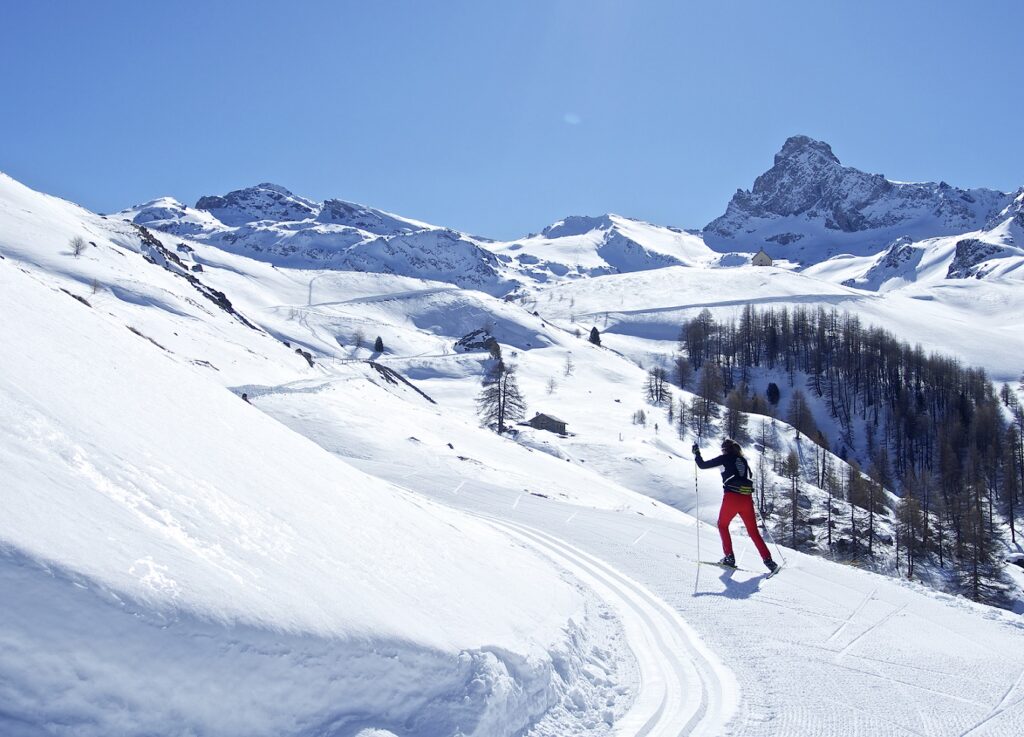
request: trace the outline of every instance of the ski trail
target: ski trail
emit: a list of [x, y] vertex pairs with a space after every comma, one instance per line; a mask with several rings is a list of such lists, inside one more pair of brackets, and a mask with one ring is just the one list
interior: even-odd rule
[[505, 520], [482, 516], [491, 524], [542, 553], [597, 592], [620, 616], [630, 648], [636, 657], [640, 675], [640, 686], [634, 704], [615, 726], [615, 737], [680, 737], [684, 735], [715, 737], [722, 734], [738, 703], [738, 686], [733, 675], [673, 608], [647, 589], [603, 561], [562, 540], [535, 529]]
[[878, 589], [873, 589], [860, 604], [830, 636], [825, 642], [830, 642], [837, 637], [840, 633], [874, 597]]
[[648, 530], [644, 532], [634, 540], [631, 544], [631, 546], [634, 546], [644, 539], [648, 534], [650, 530]]
[[989, 713], [969, 729], [961, 734], [959, 737], [967, 737], [1008, 709], [1023, 702], [1008, 703], [1012, 694], [1021, 684], [1024, 679], [1024, 670], [1017, 679], [1005, 692], [997, 705], [991, 709]]
[[894, 608], [879, 620], [854, 637], [849, 643], [838, 652], [835, 658], [835, 662], [837, 662], [848, 653], [850, 652], [857, 642], [867, 635], [881, 626], [890, 619], [904, 610], [908, 606], [905, 604], [897, 608]]

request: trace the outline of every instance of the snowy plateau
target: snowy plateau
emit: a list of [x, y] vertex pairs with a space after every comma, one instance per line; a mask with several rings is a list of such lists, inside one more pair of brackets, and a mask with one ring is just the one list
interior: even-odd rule
[[[998, 562], [998, 602], [974, 601], [935, 561], [922, 559], [911, 579], [897, 544], [899, 489], [887, 489], [872, 557], [846, 558], [827, 546], [823, 528], [797, 549], [771, 524], [768, 539], [784, 571], [768, 580], [750, 540], [733, 524], [739, 571], [700, 564], [721, 556], [716, 520], [722, 492], [717, 471], [696, 471], [691, 444], [717, 448], [722, 419], [703, 437], [669, 419], [667, 407], [691, 406], [698, 381], [666, 387], [668, 401], [652, 403], [644, 389], [654, 367], [674, 365], [682, 326], [698, 318], [735, 323], [746, 309], [836, 310], [983, 374], [1020, 403], [1024, 347], [1024, 191], [961, 190], [944, 183], [904, 184], [842, 165], [827, 144], [798, 135], [786, 141], [770, 169], [703, 230], [658, 226], [618, 215], [570, 216], [520, 240], [497, 241], [340, 200], [312, 201], [272, 183], [201, 198], [193, 208], [166, 196], [106, 216], [0, 178], [0, 736], [349, 737], [992, 736], [1024, 733], [1024, 551], [1002, 518], [990, 552]], [[744, 379], [761, 395], [770, 382], [783, 388], [770, 443], [745, 443], [752, 464], [769, 455], [797, 458], [808, 515], [854, 513], [813, 481], [819, 459], [849, 467], [786, 423], [787, 404], [809, 376], [760, 365]], [[530, 417], [542, 413], [568, 423], [563, 435], [516, 423], [503, 435], [481, 424], [476, 399], [498, 353], [515, 371]], [[815, 422], [831, 440], [844, 435], [825, 403], [806, 388]], [[868, 465], [869, 427], [848, 431], [846, 459]], [[781, 495], [792, 481], [769, 466], [763, 484]], [[748, 415], [752, 436], [771, 419]], [[750, 264], [763, 248], [776, 265]]]

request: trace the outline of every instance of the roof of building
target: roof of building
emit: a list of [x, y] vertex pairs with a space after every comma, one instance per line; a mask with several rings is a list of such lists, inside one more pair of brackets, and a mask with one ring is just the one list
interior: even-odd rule
[[567, 424], [565, 421], [546, 413], [536, 413], [535, 417], [531, 419], [531, 422], [539, 418], [543, 417], [555, 422], [563, 424]]

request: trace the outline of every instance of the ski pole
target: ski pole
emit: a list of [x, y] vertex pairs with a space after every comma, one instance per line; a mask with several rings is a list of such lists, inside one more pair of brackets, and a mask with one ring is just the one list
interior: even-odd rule
[[784, 555], [782, 555], [780, 547], [775, 540], [773, 535], [768, 528], [766, 521], [759, 507], [759, 505], [755, 504], [755, 508], [758, 517], [761, 523], [761, 527], [769, 539], [769, 540], [774, 546], [782, 564], [786, 566], [786, 560]]
[[694, 462], [695, 501], [697, 526], [697, 556], [700, 560], [700, 529], [701, 525], [699, 496], [698, 469], [697, 463], [695, 457]]
[[[697, 467], [697, 461], [696, 452], [693, 455], [693, 488], [694, 504], [696, 505], [697, 531], [697, 560], [700, 560], [700, 484], [697, 483], [697, 473], [699, 470]], [[700, 436], [697, 434], [697, 445], [700, 446]]]
[[[699, 492], [698, 473], [699, 469], [697, 464], [696, 455], [694, 453], [694, 475], [695, 497], [696, 512], [695, 516], [696, 522], [696, 538], [697, 560], [701, 561], [700, 538], [700, 532], [701, 522], [700, 515]], [[699, 579], [701, 564], [698, 562], [696, 569], [694, 589], [695, 595], [699, 586]], [[699, 447], [700, 439], [699, 434], [697, 444]]]

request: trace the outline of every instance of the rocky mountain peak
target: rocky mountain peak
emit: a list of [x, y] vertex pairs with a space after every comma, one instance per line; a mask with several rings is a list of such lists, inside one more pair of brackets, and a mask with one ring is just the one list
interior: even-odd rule
[[787, 139], [782, 148], [774, 157], [774, 162], [776, 166], [788, 159], [798, 158], [802, 156], [819, 156], [839, 166], [840, 162], [833, 152], [829, 144], [816, 140], [804, 135], [796, 135]]
[[900, 235], [910, 235], [914, 240], [977, 230], [1009, 204], [1011, 195], [988, 189], [963, 190], [942, 182], [907, 183], [890, 181], [883, 174], [871, 174], [841, 163], [828, 144], [802, 135], [788, 138], [768, 171], [758, 176], [750, 190], [737, 190], [723, 215], [709, 223], [704, 232], [705, 242], [715, 250], [752, 252], [762, 248], [775, 258], [784, 258], [809, 265], [843, 252], [859, 255], [875, 254]]

